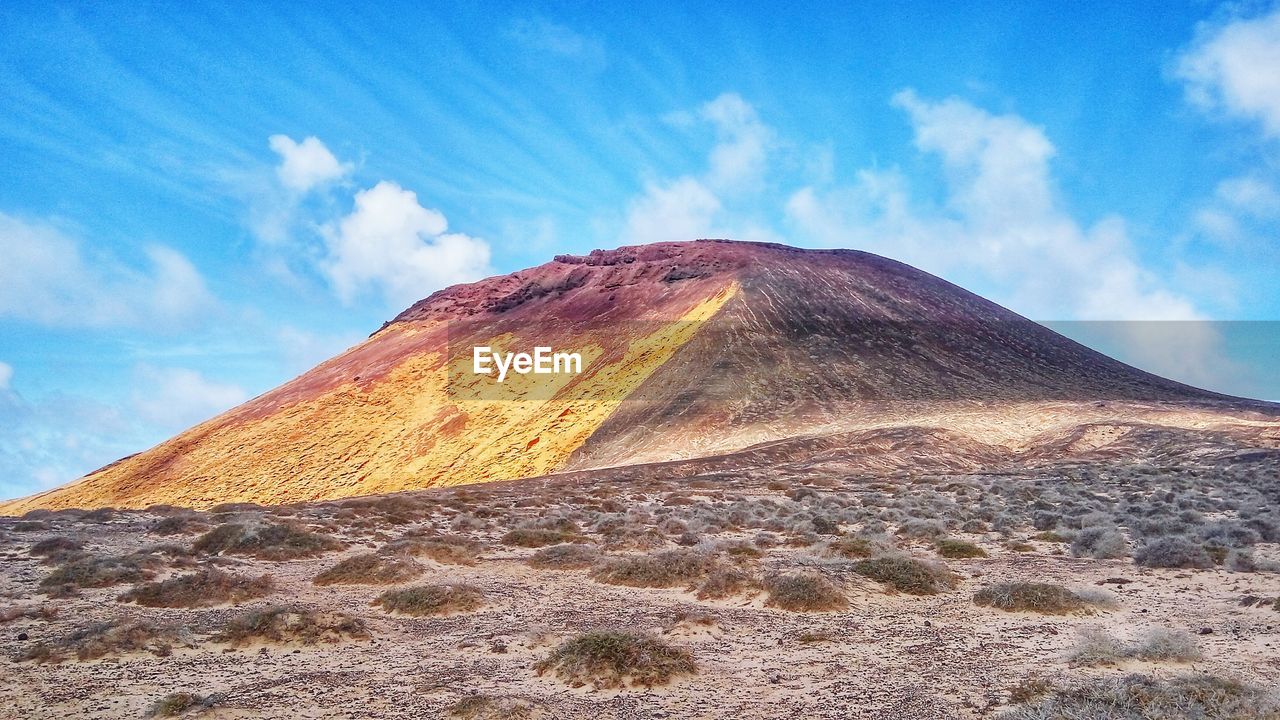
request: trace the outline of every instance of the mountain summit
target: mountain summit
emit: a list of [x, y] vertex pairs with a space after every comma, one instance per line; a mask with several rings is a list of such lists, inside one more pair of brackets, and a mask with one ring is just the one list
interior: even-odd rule
[[[404, 311], [365, 341], [299, 377], [144, 452], [123, 459], [66, 486], [1, 506], [3, 513], [41, 507], [139, 507], [160, 503], [205, 507], [228, 501], [283, 503], [536, 476], [559, 472], [719, 456], [805, 438], [813, 448], [857, 450], [869, 431], [904, 427], [944, 434], [931, 453], [975, 444], [1007, 452], [1095, 450], [1118, 442], [1137, 425], [1175, 427], [1244, 426], [1269, 407], [1198, 390], [1124, 365], [930, 274], [880, 256], [850, 250], [804, 250], [773, 244], [702, 240], [596, 250], [585, 256], [562, 256], [535, 268], [441, 290]], [[580, 354], [581, 373], [508, 375], [504, 381], [474, 372], [476, 347], [498, 353], [532, 352], [537, 346]], [[911, 449], [892, 450], [907, 463]]]

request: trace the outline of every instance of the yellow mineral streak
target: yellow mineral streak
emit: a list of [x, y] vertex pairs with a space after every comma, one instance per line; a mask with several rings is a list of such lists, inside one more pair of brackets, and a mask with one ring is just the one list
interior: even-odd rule
[[[16, 513], [35, 508], [92, 507], [140, 507], [161, 503], [201, 508], [232, 501], [274, 504], [542, 475], [556, 470], [614, 412], [618, 405], [691, 338], [740, 288], [732, 282], [679, 317], [637, 338], [575, 336], [554, 349], [581, 352], [584, 371], [579, 375], [509, 375], [501, 388], [481, 386], [493, 380], [472, 374], [469, 355], [446, 363], [441, 352], [410, 356], [368, 390], [348, 382], [310, 400], [289, 404], [265, 417], [232, 423], [211, 421], [146, 452], [124, 460], [73, 485], [0, 506], [0, 513]], [[506, 334], [488, 340], [496, 350], [514, 344], [517, 340]], [[145, 476], [157, 458], [170, 458], [168, 466]], [[415, 333], [420, 330], [391, 328], [389, 332]]]

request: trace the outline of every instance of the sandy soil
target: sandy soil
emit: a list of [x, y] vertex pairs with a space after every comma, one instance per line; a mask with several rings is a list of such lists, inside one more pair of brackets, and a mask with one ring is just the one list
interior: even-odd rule
[[[53, 518], [47, 530], [16, 532], [13, 520], [1, 520], [0, 593], [9, 607], [58, 606], [56, 620], [19, 619], [0, 625], [0, 652], [11, 659], [36, 642], [56, 638], [90, 622], [130, 616], [189, 626], [198, 646], [163, 658], [145, 654], [46, 665], [5, 660], [0, 684], [0, 718], [139, 718], [156, 699], [176, 691], [224, 694], [220, 705], [200, 718], [443, 718], [447, 708], [473, 693], [521, 700], [543, 718], [992, 718], [1007, 706], [1010, 688], [1030, 676], [1055, 677], [1137, 672], [1162, 676], [1194, 670], [1223, 674], [1268, 686], [1280, 685], [1280, 613], [1268, 606], [1243, 607], [1242, 596], [1280, 597], [1280, 574], [1137, 568], [1131, 560], [1074, 559], [1054, 543], [1034, 543], [1034, 552], [1012, 552], [995, 533], [953, 535], [984, 546], [990, 558], [947, 561], [962, 580], [956, 589], [923, 598], [892, 593], [851, 571], [851, 562], [823, 558], [805, 548], [770, 547], [759, 569], [816, 567], [843, 584], [852, 602], [845, 612], [798, 613], [765, 607], [760, 597], [700, 602], [688, 590], [615, 587], [592, 581], [586, 571], [534, 570], [523, 561], [535, 551], [491, 543], [475, 566], [428, 565], [427, 573], [412, 584], [463, 581], [482, 587], [489, 603], [479, 611], [434, 618], [395, 617], [369, 604], [385, 587], [312, 585], [310, 578], [342, 557], [378, 547], [378, 534], [356, 539], [347, 550], [320, 558], [287, 562], [235, 560], [235, 572], [273, 575], [278, 591], [245, 607], [287, 602], [343, 610], [366, 619], [373, 639], [315, 646], [257, 646], [236, 650], [210, 641], [210, 633], [242, 608], [149, 609], [115, 601], [127, 585], [84, 591], [77, 597], [50, 601], [37, 592], [37, 583], [50, 569], [25, 552], [33, 541], [60, 535], [86, 538], [92, 552], [126, 552], [160, 540], [143, 532], [155, 516], [128, 512], [101, 524]], [[573, 688], [534, 672], [532, 665], [573, 633], [604, 626], [646, 630], [693, 652], [699, 673], [659, 688], [610, 691]], [[1071, 669], [1063, 656], [1079, 628], [1097, 624], [1126, 639], [1155, 626], [1196, 632], [1204, 659], [1191, 665], [1132, 662], [1109, 668]], [[973, 605], [975, 589], [995, 580], [1053, 582], [1072, 588], [1095, 588], [1114, 577], [1133, 582], [1104, 585], [1119, 599], [1117, 608], [1061, 616], [1005, 612]], [[693, 611], [714, 616], [711, 626], [677, 619]], [[920, 557], [933, 557], [930, 545], [903, 543]], [[1257, 546], [1257, 556], [1277, 556], [1275, 546]], [[805, 634], [825, 633], [828, 639], [802, 643]], [[716, 539], [751, 538], [752, 534], [719, 534]], [[429, 518], [409, 528], [440, 522]]]

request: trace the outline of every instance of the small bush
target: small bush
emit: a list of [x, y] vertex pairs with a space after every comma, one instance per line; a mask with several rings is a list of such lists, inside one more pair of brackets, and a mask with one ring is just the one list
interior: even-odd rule
[[339, 612], [318, 611], [296, 606], [275, 606], [248, 612], [232, 618], [214, 637], [214, 641], [228, 643], [237, 648], [255, 641], [288, 644], [314, 645], [321, 642], [332, 643], [345, 639], [358, 640], [368, 639], [370, 635], [364, 622], [358, 618]]
[[187, 692], [176, 692], [165, 696], [156, 701], [146, 713], [146, 717], [155, 718], [176, 717], [193, 712], [200, 712], [216, 706], [221, 700], [221, 696], [217, 695], [203, 696]]
[[775, 574], [765, 578], [763, 585], [768, 594], [765, 605], [791, 611], [809, 611], [840, 610], [847, 607], [848, 602], [842, 589], [826, 577], [815, 573], [797, 573]]
[[279, 561], [315, 557], [325, 553], [342, 549], [343, 545], [335, 539], [286, 523], [259, 526], [236, 523], [227, 523], [211, 529], [194, 542], [193, 549], [197, 552], [213, 555], [224, 554], [233, 554], [247, 555], [264, 560]]
[[1184, 537], [1172, 536], [1154, 539], [1141, 547], [1134, 553], [1134, 560], [1138, 565], [1157, 568], [1194, 568], [1201, 569], [1213, 567], [1214, 561], [1204, 547]]
[[602, 583], [635, 587], [665, 588], [691, 584], [701, 579], [717, 566], [712, 555], [692, 550], [678, 549], [647, 555], [608, 558], [595, 567], [591, 574], [594, 579]]
[[905, 538], [924, 539], [937, 539], [947, 534], [946, 525], [940, 521], [931, 519], [917, 519], [913, 518], [902, 522], [897, 531], [898, 535]]
[[956, 584], [955, 576], [941, 564], [927, 563], [918, 559], [903, 555], [884, 555], [878, 557], [862, 560], [856, 563], [853, 568], [855, 572], [884, 584], [896, 591], [914, 595], [928, 595], [935, 594]]
[[1075, 593], [1062, 586], [1048, 583], [1030, 582], [1010, 582], [991, 585], [981, 589], [974, 594], [973, 601], [976, 605], [995, 608], [1007, 611], [1026, 611], [1047, 614], [1064, 614], [1084, 608], [1087, 604]]
[[408, 557], [380, 555], [373, 553], [366, 553], [344, 559], [328, 569], [318, 574], [313, 580], [315, 585], [356, 584], [379, 585], [402, 583], [415, 578], [424, 573], [425, 567]]
[[510, 698], [496, 698], [479, 694], [466, 697], [449, 706], [445, 710], [447, 716], [456, 720], [534, 720], [534, 708], [530, 704]]
[[757, 547], [745, 541], [731, 541], [721, 543], [716, 546], [716, 551], [723, 553], [733, 558], [744, 559], [757, 559], [763, 557], [764, 553]]
[[934, 544], [940, 557], [951, 559], [980, 558], [989, 557], [983, 549], [972, 543], [953, 539], [937, 539]]
[[228, 603], [237, 603], [265, 596], [274, 590], [272, 578], [268, 574], [257, 578], [245, 577], [206, 567], [197, 572], [172, 578], [159, 582], [146, 583], [133, 588], [117, 598], [122, 602], [134, 602], [145, 607], [191, 608], [206, 607]]
[[0, 625], [20, 619], [49, 621], [58, 617], [60, 608], [50, 605], [41, 605], [39, 606], [15, 607], [7, 607], [0, 610]]
[[208, 531], [208, 525], [200, 516], [190, 515], [175, 515], [159, 519], [150, 525], [148, 533], [167, 536]]
[[583, 538], [576, 532], [557, 529], [533, 528], [516, 528], [503, 535], [498, 541], [505, 545], [530, 548], [535, 548], [564, 543], [570, 543]]
[[547, 657], [535, 664], [535, 669], [539, 675], [549, 672], [575, 688], [590, 684], [603, 689], [637, 686], [650, 687], [667, 683], [676, 676], [695, 673], [697, 669], [691, 653], [684, 649], [671, 646], [651, 636], [623, 631], [595, 630], [583, 634], [562, 643]]
[[1121, 677], [1090, 677], [1056, 688], [1032, 703], [1002, 714], [1002, 720], [1053, 720], [1061, 718], [1076, 720], [1171, 720], [1179, 718], [1196, 718], [1200, 720], [1274, 720], [1280, 712], [1280, 703], [1274, 691], [1228, 679], [1204, 675], [1190, 675], [1164, 680], [1136, 674]]
[[158, 570], [166, 564], [162, 558], [146, 553], [136, 553], [122, 556], [91, 556], [72, 560], [58, 567], [40, 582], [41, 590], [51, 596], [62, 597], [74, 594], [79, 588], [102, 588], [120, 584], [142, 582], [152, 579]]
[[406, 554], [431, 560], [442, 564], [471, 566], [476, 564], [479, 554], [483, 548], [483, 544], [461, 536], [443, 535], [420, 537], [405, 537], [387, 544], [378, 551], [385, 554]]
[[1128, 650], [1131, 656], [1144, 660], [1153, 661], [1190, 662], [1200, 659], [1201, 655], [1194, 635], [1186, 631], [1164, 628], [1153, 628], [1141, 634], [1136, 643]]
[[1093, 667], [1113, 664], [1128, 655], [1124, 644], [1101, 627], [1086, 627], [1078, 630], [1076, 642], [1068, 652], [1067, 659], [1072, 666], [1083, 667]]
[[716, 567], [709, 572], [696, 590], [696, 596], [700, 599], [722, 599], [752, 592], [759, 586], [754, 576], [740, 568], [726, 565]]
[[119, 620], [86, 625], [55, 641], [48, 643], [38, 643], [19, 657], [20, 661], [33, 660], [39, 663], [61, 663], [73, 655], [82, 662], [111, 655], [119, 655], [144, 651], [163, 657], [170, 655], [174, 646], [195, 647], [179, 630], [143, 621]]
[[852, 559], [866, 559], [885, 552], [889, 549], [889, 543], [882, 539], [861, 535], [846, 535], [829, 542], [823, 549], [823, 553], [830, 556]]
[[459, 612], [470, 612], [478, 609], [483, 605], [484, 595], [477, 587], [465, 584], [442, 584], [438, 585], [427, 585], [387, 591], [378, 597], [373, 604], [382, 606], [383, 610], [413, 616], [438, 615]]
[[527, 561], [530, 566], [541, 569], [572, 570], [585, 569], [590, 567], [598, 561], [600, 553], [594, 546], [579, 544], [561, 544], [541, 548]]
[[1123, 534], [1115, 528], [1094, 526], [1086, 528], [1077, 533], [1070, 547], [1071, 554], [1076, 557], [1088, 557], [1098, 559], [1115, 559], [1127, 557], [1129, 553], [1129, 545]]
[[59, 536], [37, 542], [30, 548], [30, 555], [37, 557], [45, 557], [82, 551], [85, 545], [81, 542], [67, 537]]

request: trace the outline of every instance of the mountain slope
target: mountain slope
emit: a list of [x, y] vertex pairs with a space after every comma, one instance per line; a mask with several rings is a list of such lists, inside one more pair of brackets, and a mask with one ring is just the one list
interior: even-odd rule
[[[1017, 450], [1050, 430], [1071, 431], [1083, 424], [1118, 418], [1184, 426], [1270, 423], [1268, 408], [1202, 391], [1145, 373], [1098, 354], [960, 288], [903, 264], [858, 251], [803, 251], [786, 246], [697, 240], [559, 257], [540, 267], [443, 290], [409, 308], [361, 344], [264, 395], [135, 456], [123, 459], [68, 486], [0, 506], [4, 513], [39, 507], [143, 506], [164, 503], [203, 507], [232, 500], [277, 503], [341, 497], [725, 453], [780, 439], [923, 423]], [[477, 345], [527, 351], [537, 345], [582, 352], [584, 371], [576, 376], [512, 375], [502, 385], [471, 373], [471, 351]]]

